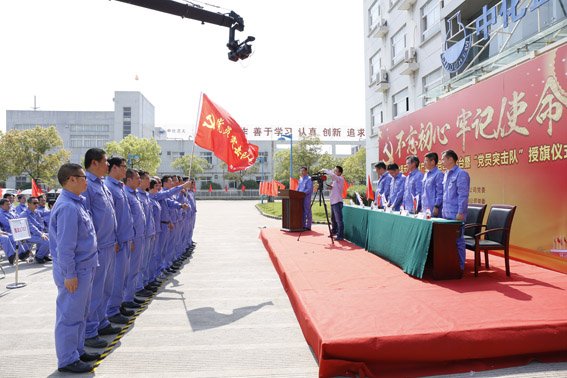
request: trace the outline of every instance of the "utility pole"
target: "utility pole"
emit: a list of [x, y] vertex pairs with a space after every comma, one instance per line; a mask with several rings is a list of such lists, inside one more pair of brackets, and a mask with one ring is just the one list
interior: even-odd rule
[[40, 108], [36, 106], [36, 97], [34, 94], [34, 106], [30, 109], [34, 109], [32, 110], [36, 111]]

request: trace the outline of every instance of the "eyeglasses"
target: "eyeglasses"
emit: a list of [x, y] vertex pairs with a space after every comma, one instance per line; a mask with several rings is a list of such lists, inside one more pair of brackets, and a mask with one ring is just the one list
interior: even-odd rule
[[30, 202], [30, 204], [37, 205], [38, 205], [38, 202]]
[[85, 179], [86, 181], [87, 177], [86, 175], [71, 175], [72, 177], [76, 177]]
[[123, 164], [118, 167], [124, 168], [127, 168], [127, 165]]

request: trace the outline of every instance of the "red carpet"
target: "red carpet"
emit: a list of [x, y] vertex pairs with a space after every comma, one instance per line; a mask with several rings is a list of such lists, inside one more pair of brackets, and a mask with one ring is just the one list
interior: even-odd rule
[[474, 254], [469, 250], [463, 280], [432, 281], [413, 278], [403, 273], [401, 269], [346, 241], [331, 244], [326, 226], [319, 226], [297, 238], [297, 233], [286, 233], [276, 229], [263, 229], [260, 235], [289, 297], [305, 337], [319, 360], [320, 377], [357, 374], [370, 377], [409, 377], [485, 370], [521, 365], [535, 359], [543, 362], [567, 361], [567, 275], [511, 260], [511, 277], [506, 277], [503, 258], [490, 256], [491, 270], [481, 270], [475, 280], [473, 268]]

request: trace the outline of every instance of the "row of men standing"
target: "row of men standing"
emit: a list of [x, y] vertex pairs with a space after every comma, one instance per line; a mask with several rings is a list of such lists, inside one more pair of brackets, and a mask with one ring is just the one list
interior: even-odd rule
[[64, 188], [52, 212], [50, 225], [50, 248], [53, 259], [53, 276], [58, 289], [55, 340], [59, 371], [78, 373], [90, 371], [91, 367], [87, 362], [99, 359], [101, 354], [86, 352], [85, 347], [107, 348], [107, 341], [100, 336], [120, 333], [121, 328], [115, 325], [127, 324], [131, 315], [157, 290], [162, 281], [181, 267], [183, 260], [189, 257], [194, 247], [192, 240], [196, 211], [193, 182], [187, 178], [186, 183], [177, 176], [150, 177], [147, 172], [127, 169], [125, 158], [117, 157], [107, 158], [104, 149], [92, 148], [85, 155], [85, 173], [78, 164], [64, 164], [57, 177]]
[[[419, 158], [413, 154], [405, 159], [409, 174], [405, 176], [400, 172], [397, 163], [386, 165], [383, 161], [374, 165], [379, 176], [376, 193], [376, 199], [379, 195], [382, 207], [389, 207], [396, 211], [403, 207], [411, 212], [419, 212], [423, 210], [430, 209], [432, 216], [448, 219], [466, 221], [470, 184], [470, 177], [468, 173], [457, 165], [458, 155], [452, 150], [447, 150], [442, 153], [442, 165], [446, 170], [445, 174], [437, 168], [439, 158], [436, 152], [425, 153], [424, 164], [427, 173], [423, 174], [419, 169]], [[465, 247], [464, 232], [457, 240], [457, 249], [459, 254], [461, 269], [464, 269], [465, 258], [466, 254]]]

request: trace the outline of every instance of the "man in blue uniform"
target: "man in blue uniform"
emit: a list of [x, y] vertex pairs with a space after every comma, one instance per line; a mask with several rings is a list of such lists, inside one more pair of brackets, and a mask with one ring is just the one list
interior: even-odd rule
[[99, 148], [92, 148], [86, 152], [84, 161], [88, 183], [87, 190], [81, 194], [85, 197], [85, 206], [92, 216], [94, 226], [96, 231], [97, 243], [98, 265], [95, 270], [91, 301], [87, 320], [85, 345], [94, 348], [105, 348], [109, 343], [98, 335], [107, 335], [120, 333], [121, 328], [112, 326], [107, 318], [106, 313], [108, 302], [112, 293], [114, 281], [115, 261], [115, 256], [118, 249], [116, 234], [117, 225], [112, 196], [110, 192], [103, 182], [103, 177], [108, 173], [108, 166], [106, 152]]
[[134, 236], [133, 220], [129, 204], [125, 193], [123, 187], [122, 179], [126, 177], [126, 159], [119, 156], [115, 156], [108, 160], [108, 175], [104, 181], [112, 196], [117, 222], [117, 229], [116, 234], [119, 247], [115, 257], [114, 283], [112, 293], [108, 303], [107, 314], [109, 321], [118, 324], [126, 324], [129, 320], [123, 313], [132, 315], [133, 311], [125, 309], [121, 309], [123, 300], [126, 290], [126, 280], [129, 274], [130, 260], [130, 256], [133, 245], [132, 240]]
[[386, 165], [383, 161], [379, 161], [375, 166], [376, 171], [379, 177], [377, 185], [376, 193], [375, 198], [379, 198], [377, 197], [380, 196], [380, 201], [379, 206], [385, 206], [386, 201], [389, 199], [390, 191], [390, 186], [392, 178], [387, 171]]
[[16, 256], [15, 251], [16, 246], [10, 233], [0, 230], [0, 245], [4, 251], [5, 254], [8, 259], [9, 264], [13, 265]]
[[27, 209], [26, 202], [26, 196], [23, 194], [18, 194], [17, 198], [19, 202], [15, 209], [16, 213], [18, 216]]
[[[19, 218], [12, 209], [12, 205], [8, 198], [4, 198], [0, 200], [0, 227], [4, 232], [8, 233], [9, 238], [11, 242], [15, 245], [14, 241], [10, 233], [11, 229], [9, 222], [10, 219], [14, 219]], [[23, 252], [21, 250], [18, 255], [19, 259], [23, 261], [32, 253], [28, 250]], [[11, 258], [11, 256], [16, 256], [11, 254], [11, 248], [7, 246], [6, 248], [3, 247], [9, 260], [12, 265], [15, 258]]]
[[344, 227], [342, 209], [344, 204], [342, 196], [344, 185], [344, 178], [342, 177], [343, 169], [341, 166], [335, 166], [333, 173], [329, 170], [325, 169], [321, 170], [333, 178], [333, 185], [330, 193], [331, 213], [331, 220], [332, 226], [331, 233], [336, 235], [335, 241], [339, 241], [343, 240], [344, 234]]
[[311, 199], [313, 191], [313, 183], [310, 176], [308, 174], [307, 168], [303, 166], [300, 169], [300, 177], [298, 186], [297, 191], [305, 193], [303, 204], [303, 225], [304, 229], [308, 231], [311, 230], [312, 220]]
[[149, 189], [151, 204], [151, 212], [154, 219], [156, 230], [156, 234], [152, 249], [150, 265], [150, 275], [152, 279], [160, 281], [166, 277], [159, 277], [161, 274], [160, 268], [162, 255], [160, 247], [161, 234], [162, 230], [161, 223], [161, 205], [157, 198], [157, 194], [161, 189], [160, 179], [154, 176], [150, 181]]
[[52, 260], [49, 256], [49, 238], [43, 218], [36, 210], [39, 203], [37, 197], [31, 197], [27, 199], [28, 207], [19, 216], [27, 218], [31, 236], [28, 240], [33, 243], [36, 243], [37, 249], [35, 257], [35, 261], [40, 264], [44, 264], [46, 262]]
[[439, 217], [441, 214], [443, 195], [443, 184], [444, 174], [437, 168], [438, 160], [438, 156], [436, 152], [430, 152], [425, 155], [424, 164], [427, 171], [424, 176], [423, 181], [423, 191], [421, 196], [422, 210], [429, 208], [433, 217]]
[[391, 207], [395, 211], [399, 211], [402, 204], [405, 184], [406, 178], [399, 170], [399, 166], [395, 163], [390, 163], [387, 168], [389, 174], [392, 178], [390, 185], [390, 195], [388, 199], [387, 207]]
[[84, 347], [86, 319], [88, 311], [95, 268], [97, 264], [97, 248], [95, 230], [91, 218], [84, 205], [84, 199], [81, 195], [87, 188], [87, 177], [79, 164], [65, 164], [59, 169], [58, 180], [63, 188], [51, 215], [50, 232], [50, 247], [53, 258], [53, 276], [58, 292], [56, 302], [55, 344], [59, 371], [75, 373], [85, 373], [91, 371], [92, 367], [85, 362], [97, 360], [101, 355], [97, 353], [86, 353]]
[[419, 169], [419, 158], [414, 155], [406, 157], [406, 165], [409, 172], [407, 176], [404, 188], [404, 197], [403, 202], [404, 208], [410, 212], [415, 214], [419, 212], [421, 208], [421, 198], [422, 189], [423, 173]]
[[[443, 186], [443, 199], [442, 218], [465, 221], [467, 212], [470, 184], [470, 176], [466, 171], [457, 166], [458, 158], [457, 154], [452, 150], [445, 150], [442, 155], [442, 164], [447, 170], [444, 177]], [[461, 271], [463, 270], [466, 257], [464, 234], [461, 229], [461, 234], [457, 241], [457, 249], [459, 254]]]
[[46, 199], [45, 194], [42, 194], [38, 196], [38, 206], [36, 211], [41, 215], [44, 221], [47, 228], [49, 227], [50, 215], [51, 210], [47, 208], [47, 203]]

